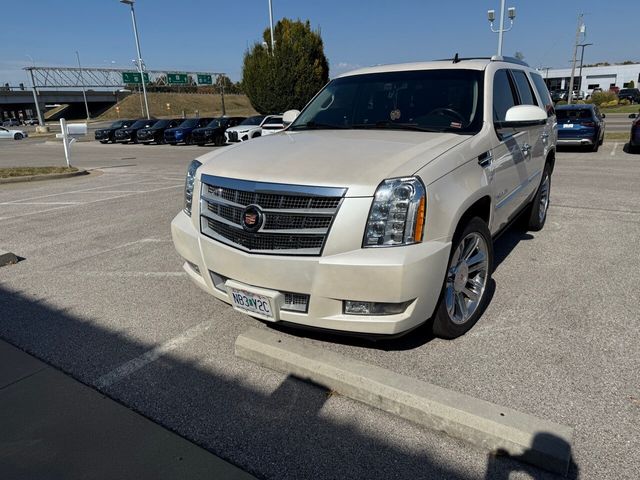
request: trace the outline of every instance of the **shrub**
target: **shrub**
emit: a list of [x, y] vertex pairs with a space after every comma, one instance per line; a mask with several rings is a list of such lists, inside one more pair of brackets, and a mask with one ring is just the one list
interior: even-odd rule
[[568, 103], [568, 102], [564, 100], [561, 100], [556, 103], [556, 106], [561, 105], [567, 105]]
[[609, 91], [603, 92], [594, 92], [591, 98], [594, 104], [600, 105], [604, 103], [608, 103], [615, 100], [617, 102], [618, 98], [615, 92]]
[[626, 98], [619, 101], [619, 105], [623, 105], [624, 106], [629, 105], [632, 103], [627, 99]]

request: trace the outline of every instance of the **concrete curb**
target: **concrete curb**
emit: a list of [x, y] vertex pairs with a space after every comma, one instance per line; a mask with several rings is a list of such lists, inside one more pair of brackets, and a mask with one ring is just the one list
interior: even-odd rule
[[0, 250], [0, 267], [11, 264], [14, 264], [18, 262], [18, 257], [14, 254], [12, 252], [8, 252], [1, 249]]
[[550, 471], [566, 475], [570, 463], [572, 428], [558, 424], [449, 390], [332, 352], [294, 340], [282, 334], [260, 329], [253, 328], [238, 337], [235, 344], [235, 355], [257, 363], [268, 368], [311, 381], [348, 397], [425, 426], [429, 427], [496, 453], [511, 455], [517, 459]]
[[84, 175], [88, 175], [90, 172], [86, 170], [78, 170], [77, 172], [63, 173], [54, 174], [34, 175], [4, 178], [0, 178], [0, 184], [18, 183], [36, 181], [52, 180], [68, 178]]

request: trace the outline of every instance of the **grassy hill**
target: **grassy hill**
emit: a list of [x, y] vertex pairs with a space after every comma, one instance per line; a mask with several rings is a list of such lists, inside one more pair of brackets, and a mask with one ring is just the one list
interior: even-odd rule
[[[184, 93], [148, 93], [149, 108], [151, 116], [158, 117], [181, 117], [183, 113], [188, 117], [195, 117], [198, 110], [201, 117], [222, 115], [221, 99], [220, 95]], [[141, 116], [141, 102], [142, 98], [140, 94], [132, 93], [116, 104], [120, 107], [119, 115], [114, 105], [99, 117], [100, 120], [108, 120], [120, 118], [137, 118]], [[230, 116], [248, 116], [257, 114], [245, 95], [225, 95], [226, 114]], [[168, 102], [170, 106], [170, 111], [167, 107]]]

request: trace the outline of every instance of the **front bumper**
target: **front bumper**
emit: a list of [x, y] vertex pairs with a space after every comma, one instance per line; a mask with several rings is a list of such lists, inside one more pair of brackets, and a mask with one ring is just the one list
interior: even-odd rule
[[[279, 310], [275, 317], [280, 321], [309, 327], [364, 334], [393, 335], [412, 329], [431, 317], [439, 299], [451, 247], [450, 243], [432, 241], [406, 247], [354, 249], [350, 251], [316, 257], [283, 256], [250, 254], [222, 244], [199, 233], [197, 210], [193, 209], [194, 220], [181, 211], [172, 222], [172, 236], [177, 251], [185, 261], [184, 268], [191, 279], [204, 290], [220, 300], [230, 304], [231, 300], [227, 292], [215, 287], [212, 277], [212, 273], [243, 285], [248, 290], [266, 289], [273, 292], [293, 292], [310, 296], [307, 313]], [[349, 315], [343, 313], [343, 300], [395, 303], [412, 301], [403, 313], [391, 315]], [[198, 267], [196, 271], [189, 263]]]

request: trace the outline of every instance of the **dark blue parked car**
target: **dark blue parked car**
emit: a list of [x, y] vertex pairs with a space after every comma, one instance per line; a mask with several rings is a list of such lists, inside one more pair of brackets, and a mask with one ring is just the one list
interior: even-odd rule
[[605, 131], [604, 113], [602, 115], [596, 106], [588, 104], [578, 104], [576, 105], [564, 105], [556, 107], [556, 112], [558, 127], [558, 146], [581, 146], [588, 147], [595, 152], [603, 142]]
[[206, 126], [212, 119], [208, 117], [206, 118], [194, 118], [185, 120], [177, 127], [165, 130], [164, 135], [165, 142], [172, 145], [175, 145], [179, 143], [192, 144], [192, 130]]

